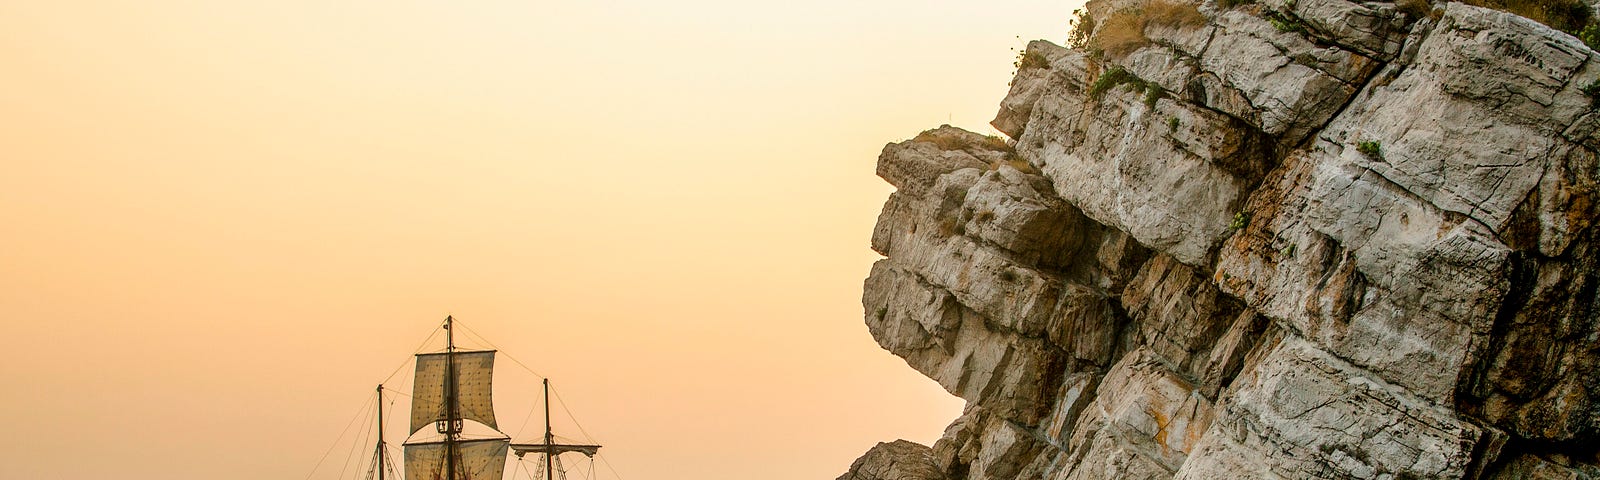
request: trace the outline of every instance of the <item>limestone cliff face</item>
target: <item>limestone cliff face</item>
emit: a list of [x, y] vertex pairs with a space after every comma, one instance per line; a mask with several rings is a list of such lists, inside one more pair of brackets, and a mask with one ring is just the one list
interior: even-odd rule
[[[880, 344], [969, 404], [932, 449], [906, 443], [874, 450], [846, 478], [947, 479], [1309, 479], [1600, 478], [1600, 247], [1595, 243], [1600, 115], [1582, 89], [1600, 79], [1600, 55], [1568, 35], [1508, 13], [1451, 3], [1425, 18], [1409, 18], [1390, 3], [1337, 0], [1265, 0], [1231, 8], [1202, 4], [1203, 25], [1145, 27], [1147, 42], [1127, 54], [1100, 56], [1034, 41], [993, 124], [1013, 139], [1009, 144], [946, 126], [885, 148], [877, 173], [897, 188], [880, 215], [871, 246], [886, 257], [874, 265], [863, 295], [867, 323]], [[1140, 0], [1095, 0], [1088, 11], [1102, 20]], [[878, 476], [862, 465], [917, 465]], [[1132, 81], [1108, 90], [1104, 76], [1116, 71]]]

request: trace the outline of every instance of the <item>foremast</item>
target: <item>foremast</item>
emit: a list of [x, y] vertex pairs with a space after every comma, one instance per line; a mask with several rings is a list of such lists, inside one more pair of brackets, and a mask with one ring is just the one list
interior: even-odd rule
[[386, 480], [386, 459], [387, 455], [384, 435], [383, 402], [383, 394], [384, 388], [382, 384], [378, 384], [377, 389], [377, 406], [375, 409], [377, 412], [377, 426], [378, 438], [376, 448], [377, 480]]
[[[545, 429], [545, 445], [554, 445], [554, 437], [550, 417], [549, 396], [549, 379], [547, 378], [542, 380], [543, 389]], [[554, 472], [552, 466], [554, 455], [547, 453], [545, 456], [545, 469], [547, 476], [547, 480], [553, 480]]]

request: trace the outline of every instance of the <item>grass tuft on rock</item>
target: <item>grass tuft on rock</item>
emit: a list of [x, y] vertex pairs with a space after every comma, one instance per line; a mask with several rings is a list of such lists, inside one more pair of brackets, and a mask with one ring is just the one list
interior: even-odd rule
[[1431, 3], [1427, 0], [1397, 0], [1395, 3], [1396, 8], [1407, 16], [1407, 22], [1415, 21], [1428, 16], [1432, 9]]
[[1231, 232], [1235, 232], [1246, 228], [1250, 223], [1252, 215], [1250, 211], [1242, 211], [1236, 213], [1229, 225], [1227, 229]]
[[1116, 87], [1126, 85], [1129, 90], [1142, 93], [1144, 106], [1152, 110], [1159, 100], [1166, 97], [1167, 93], [1165, 89], [1158, 84], [1144, 80], [1120, 66], [1113, 66], [1100, 74], [1088, 90], [1088, 96], [1097, 101], [1103, 98], [1105, 93]]
[[1593, 81], [1580, 88], [1580, 91], [1591, 98], [1591, 108], [1595, 108], [1600, 107], [1600, 78]]
[[1042, 54], [1031, 51], [1022, 51], [1014, 62], [1014, 67], [1020, 70], [1049, 67], [1048, 62]]
[[996, 150], [1010, 153], [1015, 151], [1004, 138], [996, 135], [991, 135], [980, 137], [965, 132], [957, 133], [940, 133], [943, 127], [922, 131], [910, 140], [914, 142], [925, 142], [933, 144], [941, 150], [964, 150], [979, 147], [990, 150]]
[[1096, 24], [1094, 18], [1090, 15], [1086, 9], [1080, 8], [1073, 12], [1074, 18], [1069, 23], [1070, 30], [1067, 45], [1073, 48], [1081, 50], [1088, 50], [1090, 46], [1091, 35], [1095, 28]]
[[1294, 33], [1304, 32], [1306, 29], [1304, 25], [1298, 18], [1271, 10], [1264, 12], [1264, 16], [1279, 32]]
[[1595, 21], [1593, 12], [1587, 4], [1581, 0], [1462, 0], [1466, 4], [1509, 12], [1537, 21], [1551, 27], [1576, 36]]
[[1381, 160], [1382, 158], [1381, 144], [1377, 141], [1371, 140], [1362, 141], [1357, 144], [1357, 151], [1372, 160]]
[[1120, 66], [1112, 66], [1098, 76], [1087, 92], [1092, 99], [1099, 100], [1109, 90], [1122, 84], [1132, 84], [1141, 89], [1144, 87], [1144, 81], [1135, 75]]

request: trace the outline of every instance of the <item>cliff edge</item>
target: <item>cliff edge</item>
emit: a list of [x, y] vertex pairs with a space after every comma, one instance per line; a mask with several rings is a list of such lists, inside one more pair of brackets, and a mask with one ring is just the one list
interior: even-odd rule
[[1341, 0], [1270, 0], [1238, 5], [1172, 3], [1162, 0], [1096, 0], [1088, 6], [1072, 49], [1037, 40], [1029, 45], [994, 124], [1010, 141], [943, 126], [884, 149], [876, 173], [895, 186], [872, 235], [872, 247], [886, 257], [874, 265], [863, 292], [866, 321], [878, 343], [968, 402], [966, 409], [931, 449], [904, 442], [879, 446], [843, 479], [1315, 479], [1600, 478], [1600, 252], [1595, 245], [1600, 117], [1600, 55], [1573, 36], [1510, 13], [1456, 3], [1427, 7]]

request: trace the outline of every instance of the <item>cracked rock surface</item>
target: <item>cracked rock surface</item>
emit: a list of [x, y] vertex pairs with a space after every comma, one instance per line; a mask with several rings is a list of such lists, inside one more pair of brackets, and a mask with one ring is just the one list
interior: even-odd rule
[[[1600, 255], [1593, 223], [1600, 210], [1600, 113], [1581, 87], [1600, 81], [1600, 55], [1569, 35], [1508, 13], [1453, 3], [1437, 5], [1433, 18], [1409, 18], [1391, 3], [1338, 0], [1263, 0], [1230, 8], [1198, 3], [1205, 25], [1144, 27], [1144, 45], [1122, 56], [1098, 55], [1037, 40], [1026, 51], [1040, 60], [1019, 70], [993, 124], [1009, 141], [944, 126], [884, 148], [876, 172], [895, 187], [873, 231], [872, 247], [885, 257], [873, 266], [862, 293], [866, 322], [879, 344], [968, 403], [965, 411], [930, 448], [903, 441], [878, 445], [840, 480], [1007, 479], [1600, 479]], [[1094, 0], [1086, 9], [1095, 19], [1141, 6], [1143, 0]], [[1146, 90], [1122, 86], [1091, 93], [1102, 73], [1125, 70]]]

